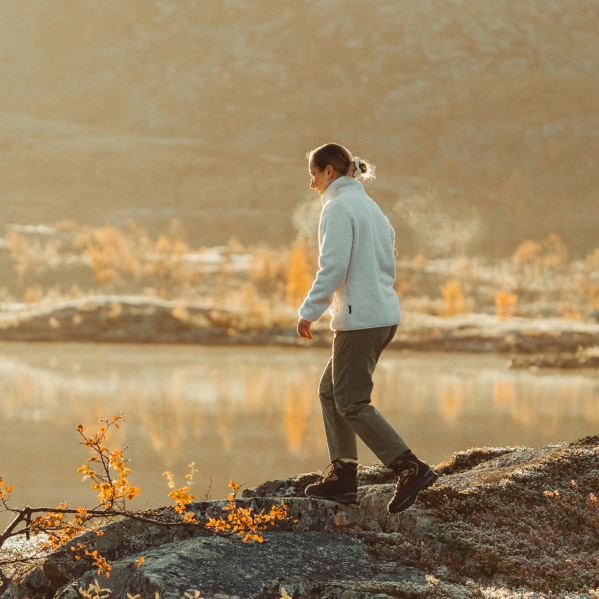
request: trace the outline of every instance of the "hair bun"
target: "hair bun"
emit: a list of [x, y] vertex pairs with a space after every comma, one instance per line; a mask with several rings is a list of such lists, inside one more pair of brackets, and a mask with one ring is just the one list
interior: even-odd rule
[[360, 178], [363, 174], [360, 163], [361, 163], [361, 159], [358, 157], [354, 157], [354, 159], [355, 171], [353, 176], [356, 178]]

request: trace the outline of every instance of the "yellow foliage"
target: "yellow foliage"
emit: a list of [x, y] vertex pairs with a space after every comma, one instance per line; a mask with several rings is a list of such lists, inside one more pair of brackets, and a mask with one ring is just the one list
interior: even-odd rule
[[414, 263], [418, 268], [423, 269], [427, 266], [428, 262], [428, 260], [425, 255], [421, 252], [416, 255], [414, 259]]
[[541, 244], [530, 240], [520, 243], [513, 255], [512, 259], [516, 264], [521, 265], [528, 264], [547, 269], [554, 269], [566, 263], [568, 256], [568, 251], [560, 236], [556, 234], [550, 234]]
[[516, 295], [510, 292], [502, 290], [497, 293], [495, 298], [496, 312], [498, 317], [503, 320], [511, 318], [514, 314], [518, 301], [518, 299]]
[[20, 280], [28, 272], [35, 272], [39, 266], [40, 258], [43, 254], [42, 248], [39, 241], [31, 242], [25, 237], [14, 231], [8, 231], [5, 237], [5, 246], [10, 253], [12, 259], [15, 263], [15, 270]]
[[465, 302], [459, 281], [448, 281], [441, 289], [441, 293], [446, 303], [445, 315], [449, 317], [463, 313]]
[[185, 322], [189, 320], [189, 314], [184, 304], [177, 304], [173, 309], [171, 313], [173, 317], [177, 319]]
[[310, 288], [312, 283], [313, 277], [312, 269], [310, 265], [310, 252], [307, 242], [303, 240], [297, 240], [293, 245], [290, 252], [289, 261], [286, 277], [286, 283], [287, 299], [290, 304], [295, 305], [299, 303], [304, 299]]
[[97, 550], [91, 551], [91, 552], [85, 549], [85, 555], [91, 558], [93, 565], [98, 568], [98, 575], [105, 574], [107, 578], [109, 578], [112, 567], [107, 561], [106, 558], [100, 555]]
[[26, 303], [37, 303], [41, 301], [43, 297], [43, 292], [40, 286], [34, 287], [29, 287], [26, 291], [23, 298]]
[[124, 232], [113, 226], [107, 225], [92, 232], [88, 232], [78, 238], [76, 244], [85, 246], [83, 254], [90, 259], [95, 278], [101, 284], [105, 286], [118, 278], [120, 273], [139, 273], [139, 260], [135, 258], [132, 252], [130, 240]]
[[564, 318], [575, 321], [581, 321], [584, 315], [582, 311], [578, 308], [571, 302], [560, 302], [560, 311]]
[[593, 253], [589, 254], [585, 257], [585, 263], [588, 269], [595, 271], [599, 271], [599, 248], [596, 248]]
[[228, 242], [227, 245], [226, 249], [228, 253], [241, 253], [244, 251], [244, 247], [239, 241], [236, 237], [231, 237]]
[[[106, 440], [106, 433], [109, 427], [114, 425], [118, 428], [118, 422], [124, 415], [114, 417], [110, 423], [103, 419], [107, 426], [101, 428], [93, 437], [85, 437], [83, 426], [79, 425], [78, 430], [83, 439], [84, 445], [92, 450], [97, 455], [92, 455], [87, 462], [95, 462], [101, 465], [103, 471], [98, 472], [94, 470], [86, 463], [77, 470], [83, 474], [83, 480], [92, 479], [91, 489], [97, 491], [98, 498], [105, 508], [110, 509], [117, 501], [124, 506], [124, 500], [132, 500], [139, 495], [140, 489], [131, 485], [127, 477], [131, 471], [126, 465], [124, 450], [117, 448], [112, 451], [108, 451], [103, 444]], [[109, 467], [118, 472], [118, 477], [114, 478], [110, 476]]]
[[167, 485], [171, 490], [168, 495], [175, 501], [175, 511], [184, 516], [184, 521], [189, 522], [198, 523], [193, 512], [187, 511], [187, 506], [196, 498], [191, 492], [191, 487], [193, 483], [193, 475], [199, 471], [195, 468], [195, 464], [193, 461], [189, 466], [191, 472], [185, 476], [189, 484], [175, 490], [175, 486], [173, 474], [169, 471], [164, 472], [163, 474], [167, 479]]
[[543, 247], [545, 251], [544, 262], [544, 266], [547, 268], [554, 268], [566, 263], [568, 256], [568, 251], [560, 236], [556, 234], [550, 234], [543, 243]]
[[[128, 516], [146, 521], [175, 525], [204, 527], [216, 534], [241, 537], [245, 543], [252, 541], [263, 542], [261, 532], [268, 526], [287, 517], [286, 506], [283, 502], [278, 506], [272, 506], [268, 513], [256, 513], [253, 508], [236, 508], [234, 501], [239, 485], [232, 482], [228, 483], [232, 490], [223, 509], [227, 513], [227, 518], [212, 519], [207, 523], [201, 523], [187, 507], [195, 498], [190, 492], [194, 474], [198, 472], [194, 463], [189, 464], [190, 472], [186, 475], [187, 485], [176, 490], [172, 474], [165, 472], [170, 490], [169, 496], [175, 500], [176, 518], [168, 509], [157, 516], [152, 510], [141, 512], [128, 511], [125, 506], [125, 499], [131, 500], [139, 494], [139, 488], [131, 486], [127, 478], [131, 470], [125, 466], [124, 450], [119, 449], [109, 450], [105, 446], [107, 432], [112, 426], [119, 428], [119, 422], [126, 416], [122, 413], [110, 419], [101, 419], [102, 426], [94, 435], [87, 437], [82, 424], [76, 428], [83, 439], [83, 444], [93, 452], [87, 462], [78, 469], [84, 479], [92, 479], [92, 486], [102, 503], [98, 508], [88, 509], [79, 506], [71, 509], [66, 501], [55, 508], [24, 508], [20, 510], [11, 509], [8, 504], [12, 487], [0, 479], [0, 501], [6, 509], [17, 514], [10, 526], [0, 537], [0, 548], [7, 539], [16, 535], [46, 535], [45, 547], [55, 551], [71, 541], [70, 551], [75, 560], [87, 559], [100, 575], [110, 576], [112, 566], [96, 549], [87, 547], [87, 543], [75, 542], [76, 537], [91, 529], [99, 537], [105, 533], [96, 526], [91, 526], [91, 521], [100, 518]], [[107, 599], [112, 591], [108, 589], [102, 589], [96, 580], [87, 589], [79, 588], [80, 595], [89, 599]], [[140, 568], [146, 558], [140, 557], [134, 563]], [[199, 591], [192, 595], [186, 593], [186, 597], [193, 599], [200, 597]], [[25, 525], [15, 533], [11, 530], [20, 524]], [[110, 470], [117, 470], [118, 476], [114, 479]], [[32, 518], [37, 513], [46, 511], [45, 514]], [[97, 471], [90, 468], [90, 463], [97, 467]]]
[[8, 231], [5, 238], [6, 240], [6, 246], [10, 253], [13, 258], [17, 258], [21, 255], [25, 254], [29, 248], [29, 243], [27, 238], [14, 231]]
[[288, 252], [278, 252], [269, 248], [260, 247], [250, 249], [251, 257], [248, 273], [251, 280], [260, 292], [270, 297], [281, 292], [285, 292], [288, 267]]
[[78, 226], [76, 221], [69, 219], [60, 221], [55, 224], [55, 228], [60, 231], [67, 232], [72, 232], [77, 230]]
[[287, 519], [287, 505], [282, 501], [277, 505], [273, 505], [268, 513], [261, 512], [257, 513], [253, 508], [236, 507], [235, 502], [236, 494], [240, 487], [234, 481], [227, 484], [233, 489], [227, 498], [227, 503], [222, 509], [228, 513], [226, 520], [222, 517], [210, 519], [205, 525], [212, 529], [218, 534], [226, 534], [241, 537], [244, 543], [252, 541], [262, 543], [264, 539], [261, 533], [269, 526], [273, 526], [278, 521]]
[[10, 498], [11, 490], [12, 492], [13, 488], [11, 485], [6, 485], [1, 476], [0, 478], [0, 501], [5, 501]]
[[514, 262], [518, 264], [531, 263], [536, 263], [541, 252], [541, 244], [530, 240], [526, 240], [518, 245], [512, 257]]

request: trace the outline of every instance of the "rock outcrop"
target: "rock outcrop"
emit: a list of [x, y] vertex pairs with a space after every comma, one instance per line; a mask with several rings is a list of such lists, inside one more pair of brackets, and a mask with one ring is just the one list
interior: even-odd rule
[[510, 368], [516, 369], [523, 368], [548, 369], [599, 369], [599, 356], [596, 352], [596, 347], [592, 349], [595, 350], [595, 355], [585, 355], [584, 353], [570, 354], [559, 353], [555, 355], [519, 356], [512, 358], [510, 362]]
[[[67, 300], [44, 306], [12, 305], [6, 310], [0, 309], [0, 341], [85, 341], [119, 343], [175, 343], [186, 344], [303, 346], [294, 326], [268, 326], [254, 323], [242, 313], [218, 309], [212, 309], [189, 302], [170, 301], [148, 296], [116, 296], [106, 295]], [[484, 314], [470, 314], [449, 318], [413, 313], [408, 321], [402, 324], [390, 347], [418, 351], [451, 351], [507, 353], [528, 356], [542, 354], [552, 361], [553, 367], [597, 367], [599, 324], [555, 319], [536, 320], [525, 318], [514, 318], [508, 321]], [[329, 327], [315, 327], [312, 344], [329, 348], [331, 341]], [[534, 356], [514, 360], [514, 366], [534, 365]], [[566, 353], [579, 356], [578, 362], [559, 360], [555, 357]]]
[[[3, 599], [75, 599], [96, 580], [116, 598], [135, 596], [166, 599], [190, 596], [229, 598], [279, 599], [288, 595], [296, 599], [356, 599], [395, 597], [440, 599], [578, 597], [597, 596], [599, 553], [599, 435], [570, 443], [533, 449], [517, 447], [475, 449], [458, 453], [436, 468], [441, 475], [437, 484], [421, 494], [415, 505], [399, 515], [389, 515], [384, 508], [393, 489], [392, 473], [381, 465], [361, 468], [359, 475], [359, 506], [307, 499], [302, 494], [303, 486], [317, 477], [315, 473], [263, 484], [236, 500], [236, 506], [268, 510], [283, 500], [288, 507], [289, 518], [271, 527], [261, 544], [248, 544], [187, 529], [164, 528], [128, 519], [105, 526], [101, 538], [91, 533], [84, 540], [112, 562], [111, 578], [105, 579], [86, 560], [74, 561], [68, 547], [51, 555], [40, 565], [13, 581]], [[193, 504], [193, 511], [204, 520], [222, 515], [225, 500]], [[146, 560], [138, 567], [137, 562], [141, 556]]]

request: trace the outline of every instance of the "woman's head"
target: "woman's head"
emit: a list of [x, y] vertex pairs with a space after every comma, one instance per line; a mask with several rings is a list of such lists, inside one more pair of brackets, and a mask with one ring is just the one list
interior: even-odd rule
[[311, 178], [311, 187], [317, 190], [322, 195], [330, 183], [340, 176], [372, 178], [374, 175], [374, 167], [364, 160], [357, 157], [353, 157], [350, 151], [342, 145], [333, 143], [329, 143], [319, 147], [308, 153], [307, 156]]

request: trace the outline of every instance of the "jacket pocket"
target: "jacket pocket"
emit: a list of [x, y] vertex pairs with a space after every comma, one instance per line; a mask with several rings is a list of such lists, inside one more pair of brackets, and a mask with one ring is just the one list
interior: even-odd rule
[[333, 314], [339, 313], [338, 312], [338, 307], [337, 300], [334, 296], [333, 298], [333, 301], [331, 306], [331, 310]]

